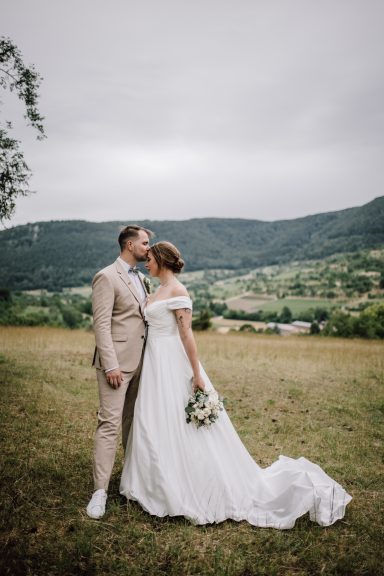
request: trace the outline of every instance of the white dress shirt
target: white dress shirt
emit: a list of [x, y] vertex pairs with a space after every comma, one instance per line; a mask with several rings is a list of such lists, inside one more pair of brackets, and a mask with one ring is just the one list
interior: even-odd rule
[[129, 273], [129, 271], [132, 267], [120, 257], [118, 257], [118, 259], [121, 265], [122, 265], [129, 275], [129, 279], [133, 282], [137, 291], [139, 297], [142, 303], [146, 298], [146, 293], [142, 282], [140, 278], [138, 273]]

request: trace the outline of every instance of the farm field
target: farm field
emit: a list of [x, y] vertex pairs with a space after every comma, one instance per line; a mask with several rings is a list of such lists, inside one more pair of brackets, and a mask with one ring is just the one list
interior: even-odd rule
[[[236, 326], [255, 321], [288, 323], [295, 320], [319, 322], [340, 318], [339, 312], [358, 318], [365, 309], [384, 302], [384, 249], [334, 256], [321, 260], [295, 262], [251, 269], [208, 269], [182, 273], [180, 278], [185, 284], [192, 298], [195, 319], [199, 322], [199, 317], [209, 315], [214, 317], [213, 324], [217, 326], [217, 318], [223, 316], [238, 320]], [[92, 325], [91, 284], [71, 288], [62, 287], [59, 291], [33, 290], [23, 292], [0, 289], [0, 325], [64, 327], [86, 329]], [[362, 318], [351, 331], [361, 337], [372, 337], [372, 330], [366, 328], [367, 319]], [[159, 282], [152, 278], [152, 288], [154, 292]], [[348, 337], [348, 330], [341, 333]]]
[[336, 302], [328, 299], [302, 298], [298, 297], [274, 298], [263, 298], [257, 295], [245, 294], [245, 295], [226, 300], [226, 303], [229, 309], [240, 310], [253, 313], [260, 310], [264, 311], [281, 313], [282, 309], [285, 307], [289, 307], [293, 315], [297, 315], [311, 308], [321, 307], [329, 309], [336, 306], [340, 306], [344, 303], [339, 301]]
[[98, 404], [94, 372], [90, 366], [93, 348], [93, 335], [86, 331], [36, 327], [32, 328], [2, 327], [0, 331], [0, 380], [1, 384], [0, 423], [1, 452], [0, 573], [6, 575], [74, 575], [105, 576], [171, 575], [233, 576], [376, 575], [381, 573], [384, 559], [382, 518], [383, 490], [384, 342], [374, 341], [269, 336], [231, 333], [225, 336], [211, 332], [197, 334], [201, 360], [216, 387], [225, 398], [227, 410], [243, 442], [261, 467], [269, 466], [281, 453], [293, 457], [304, 456], [319, 464], [351, 493], [353, 499], [343, 520], [328, 528], [320, 528], [303, 516], [290, 531], [254, 528], [246, 523], [226, 522], [213, 526], [197, 527], [182, 518], [158, 518], [149, 516], [137, 504], [127, 503], [118, 493], [123, 453], [119, 451], [111, 484], [106, 516], [100, 521], [92, 521], [85, 515], [85, 507], [92, 491], [91, 468], [92, 441]]
[[280, 313], [285, 306], [289, 307], [293, 315], [297, 315], [311, 308], [316, 308], [316, 307], [329, 309], [335, 306], [341, 306], [344, 302], [321, 299], [307, 298], [291, 297], [287, 297], [282, 299], [266, 302], [260, 307], [260, 310]]

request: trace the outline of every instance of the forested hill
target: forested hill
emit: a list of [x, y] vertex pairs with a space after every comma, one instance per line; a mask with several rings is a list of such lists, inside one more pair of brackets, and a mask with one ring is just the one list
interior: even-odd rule
[[[256, 220], [211, 218], [195, 219], [184, 221], [142, 221], [137, 223], [153, 230], [156, 235], [155, 240], [169, 240], [179, 247], [186, 262], [188, 271], [209, 268], [225, 268], [240, 269], [304, 259], [321, 258], [340, 252], [352, 252], [363, 249], [384, 246], [384, 197], [380, 197], [363, 206], [291, 220], [268, 222]], [[0, 286], [18, 290], [40, 288], [55, 290], [66, 287], [88, 284], [97, 270], [112, 262], [118, 255], [117, 235], [122, 226], [130, 222], [129, 213], [124, 221], [116, 222], [94, 223], [78, 220], [41, 222], [20, 226], [0, 232]]]

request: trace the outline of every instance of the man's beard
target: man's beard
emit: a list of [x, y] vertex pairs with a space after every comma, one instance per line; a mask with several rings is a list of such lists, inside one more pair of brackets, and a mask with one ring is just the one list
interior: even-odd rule
[[145, 262], [147, 259], [147, 255], [134, 255], [137, 262]]

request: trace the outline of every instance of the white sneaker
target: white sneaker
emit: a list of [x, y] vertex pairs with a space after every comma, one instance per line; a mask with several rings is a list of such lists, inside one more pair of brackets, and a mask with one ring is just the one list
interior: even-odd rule
[[99, 489], [94, 492], [90, 501], [86, 509], [87, 515], [91, 518], [96, 519], [100, 519], [104, 515], [107, 497], [107, 492], [103, 489]]

